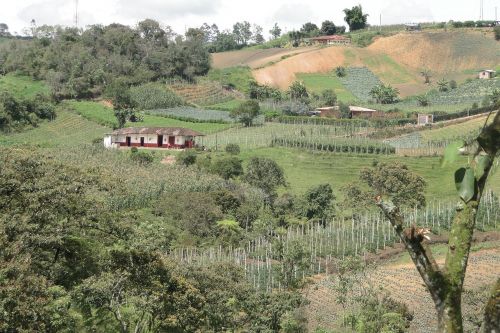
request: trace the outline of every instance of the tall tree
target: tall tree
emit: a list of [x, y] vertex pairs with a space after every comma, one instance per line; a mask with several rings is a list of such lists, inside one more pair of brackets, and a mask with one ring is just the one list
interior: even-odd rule
[[[454, 179], [459, 199], [449, 235], [448, 248], [444, 266], [440, 267], [436, 262], [430, 249], [424, 241], [428, 236], [428, 229], [412, 227], [404, 230], [404, 218], [397, 205], [378, 196], [375, 201], [387, 217], [406, 248], [433, 299], [438, 319], [438, 332], [447, 333], [463, 333], [463, 324], [461, 302], [464, 281], [478, 209], [488, 177], [500, 150], [500, 112], [497, 112], [492, 123], [484, 127], [480, 134], [475, 141], [474, 147], [468, 147], [475, 150], [467, 163], [469, 164], [455, 171]], [[485, 326], [490, 327], [489, 321], [491, 317], [488, 309], [498, 309], [500, 300], [493, 297], [488, 304]], [[461, 152], [458, 147], [452, 146], [445, 152], [445, 161], [453, 158]]]
[[277, 23], [275, 23], [271, 30], [269, 32], [271, 35], [273, 39], [275, 39], [281, 36], [281, 31], [282, 31], [280, 27], [279, 27]]
[[0, 36], [8, 36], [9, 34], [9, 30], [8, 32], [9, 28], [8, 25], [4, 23], [0, 23]]
[[252, 36], [251, 25], [249, 22], [245, 21], [241, 22], [238, 22], [233, 25], [233, 33], [235, 37], [236, 41], [239, 45], [247, 45]]
[[240, 122], [247, 127], [252, 126], [254, 120], [260, 113], [260, 107], [258, 102], [254, 100], [248, 100], [248, 101], [241, 103], [238, 107], [231, 111], [230, 116], [236, 119]]
[[335, 25], [332, 21], [327, 20], [323, 22], [322, 21], [321, 29], [320, 31], [321, 35], [334, 35], [337, 31], [337, 29]]
[[360, 5], [352, 7], [351, 9], [347, 9], [349, 8], [344, 9], [345, 16], [344, 20], [349, 26], [350, 31], [353, 31], [365, 28], [366, 26], [368, 14], [363, 14], [362, 7], [361, 5]]
[[265, 40], [262, 33], [263, 33], [263, 29], [261, 26], [254, 24], [253, 27], [252, 35], [252, 39], [255, 44], [261, 44], [265, 42]]
[[311, 22], [304, 23], [300, 30], [303, 34], [310, 37], [315, 36], [317, 36], [319, 33], [319, 29], [317, 25]]

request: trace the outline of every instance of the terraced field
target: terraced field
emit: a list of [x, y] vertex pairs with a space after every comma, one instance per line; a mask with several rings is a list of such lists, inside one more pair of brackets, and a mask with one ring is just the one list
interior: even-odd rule
[[[396, 300], [404, 302], [415, 315], [410, 327], [410, 332], [415, 333], [434, 332], [437, 321], [432, 300], [413, 264], [409, 261], [408, 254], [399, 256], [395, 259], [369, 270], [359, 281], [367, 281], [375, 288], [381, 287], [391, 295]], [[465, 291], [462, 298], [464, 315], [464, 322], [466, 331], [477, 331], [472, 321], [482, 317], [482, 308], [492, 285], [498, 277], [497, 273], [500, 269], [500, 242], [480, 244], [473, 247], [469, 260], [464, 286]], [[306, 290], [306, 295], [310, 302], [306, 309], [309, 321], [309, 327], [311, 331], [319, 327], [336, 332], [342, 330], [339, 321], [342, 317], [343, 310], [335, 301], [336, 295], [332, 287], [332, 280], [328, 277], [323, 275], [313, 278], [313, 284]], [[438, 264], [442, 264], [444, 260], [443, 246], [433, 246], [434, 251], [440, 253], [437, 257]], [[355, 289], [354, 293], [360, 291]]]
[[200, 105], [209, 105], [226, 102], [231, 100], [235, 98], [235, 94], [225, 90], [219, 83], [211, 82], [202, 82], [197, 84], [187, 84], [183, 83], [175, 84], [170, 84], [169, 87], [171, 89], [178, 95], [188, 102], [193, 104]]
[[93, 139], [102, 138], [104, 134], [110, 132], [111, 128], [102, 126], [68, 110], [61, 109], [57, 111], [57, 116], [54, 121], [41, 123], [38, 127], [25, 132], [7, 135], [0, 135], [0, 144], [6, 145], [17, 144], [27, 144], [36, 145], [44, 147], [65, 147], [79, 145], [83, 143], [91, 143]]
[[[217, 132], [231, 127], [233, 124], [203, 123], [197, 123], [162, 117], [145, 114], [143, 116], [144, 120], [141, 122], [129, 122], [125, 125], [128, 127], [141, 127], [145, 126], [158, 127], [183, 127], [195, 130], [205, 134]], [[79, 114], [91, 121], [95, 122], [104, 126], [113, 127], [117, 125], [117, 122], [112, 109], [98, 102], [90, 101], [66, 101], [67, 105], [75, 110]]]
[[[430, 69], [436, 79], [444, 77], [461, 81], [474, 76], [480, 68], [494, 68], [498, 66], [498, 59], [500, 55], [500, 45], [489, 35], [485, 35], [481, 32], [461, 31], [439, 32], [423, 32], [418, 34], [400, 33], [393, 36], [378, 38], [369, 46], [365, 48], [347, 47], [330, 47], [303, 53], [261, 69], [254, 70], [253, 75], [259, 83], [267, 83], [285, 90], [297, 77], [297, 73], [328, 73], [337, 66], [344, 66], [367, 67], [385, 83], [393, 85], [401, 90], [402, 97], [425, 92], [428, 88], [420, 75], [421, 69]], [[468, 70], [470, 74], [463, 74]]]

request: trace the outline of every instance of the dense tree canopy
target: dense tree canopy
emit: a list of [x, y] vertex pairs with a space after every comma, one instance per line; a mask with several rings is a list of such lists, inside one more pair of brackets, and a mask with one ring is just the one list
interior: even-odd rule
[[170, 77], [182, 77], [189, 78], [206, 73], [211, 65], [208, 52], [199, 39], [193, 38], [186, 39], [176, 38], [169, 27], [162, 27], [158, 22], [148, 19], [141, 22], [134, 28], [118, 24], [111, 24], [107, 26], [94, 25], [82, 30], [71, 28], [52, 27], [44, 26], [37, 28], [31, 41], [12, 40], [2, 46], [0, 62], [0, 71], [7, 72], [18, 71], [38, 79], [45, 79], [49, 83], [55, 98], [75, 97], [79, 98], [96, 96], [102, 93], [107, 85], [116, 80], [124, 81], [128, 86]]
[[348, 25], [350, 31], [353, 31], [365, 28], [366, 26], [368, 14], [363, 14], [362, 5], [352, 7], [351, 9], [347, 9], [349, 8], [344, 9], [345, 17], [344, 19]]

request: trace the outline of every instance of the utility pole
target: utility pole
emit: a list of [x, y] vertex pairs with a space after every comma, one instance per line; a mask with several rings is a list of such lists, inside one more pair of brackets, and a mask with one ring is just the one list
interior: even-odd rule
[[381, 13], [379, 18], [379, 22], [380, 32], [382, 30], [381, 26], [382, 28], [382, 15]]
[[78, 19], [79, 21], [78, 12], [78, 0], [75, 0], [75, 7], [74, 22], [76, 29], [78, 26]]

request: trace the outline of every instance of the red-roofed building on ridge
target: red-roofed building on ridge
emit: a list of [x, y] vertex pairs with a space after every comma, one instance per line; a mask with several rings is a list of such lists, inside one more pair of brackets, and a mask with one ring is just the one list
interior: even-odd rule
[[327, 36], [322, 36], [314, 37], [309, 39], [310, 42], [315, 44], [334, 45], [350, 45], [351, 43], [351, 39], [347, 37], [339, 35], [331, 35]]

